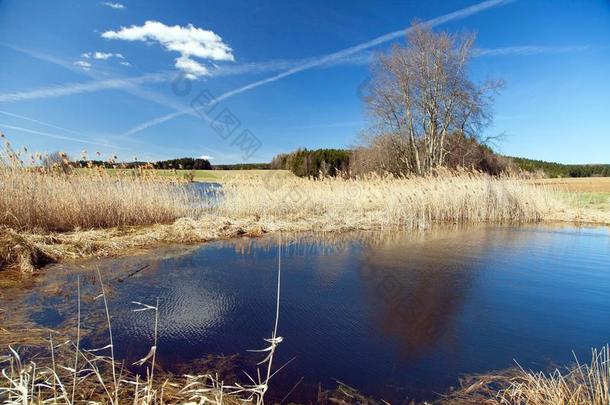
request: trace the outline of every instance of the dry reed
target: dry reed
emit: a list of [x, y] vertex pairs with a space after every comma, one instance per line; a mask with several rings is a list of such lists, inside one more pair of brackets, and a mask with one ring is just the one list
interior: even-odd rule
[[184, 186], [141, 177], [79, 174], [47, 173], [21, 168], [13, 168], [1, 167], [0, 172], [0, 224], [17, 229], [52, 231], [69, 231], [79, 229], [102, 228], [131, 225], [146, 225], [160, 223], [170, 223], [181, 217], [190, 215], [192, 197]]
[[59, 162], [52, 163], [40, 154], [30, 154], [29, 165], [24, 163], [26, 147], [15, 151], [1, 132], [0, 137], [4, 139], [4, 145], [0, 153], [0, 225], [19, 230], [68, 231], [80, 229], [105, 228], [121, 226], [169, 223], [191, 214], [195, 196], [181, 185], [170, 181], [161, 181], [160, 177], [154, 175], [154, 170], [136, 169], [132, 171], [112, 172], [90, 164], [87, 169], [76, 170], [63, 152], [58, 155]]
[[575, 365], [562, 370], [556, 369], [550, 373], [529, 371], [520, 367], [499, 373], [473, 376], [469, 378], [462, 384], [462, 388], [439, 400], [438, 403], [446, 405], [459, 404], [517, 405], [607, 405], [610, 401], [610, 354], [609, 347], [605, 346], [601, 350], [593, 349], [591, 362], [587, 364], [581, 364], [577, 361]]
[[314, 230], [392, 228], [420, 229], [429, 227], [435, 223], [522, 223], [542, 220], [552, 209], [554, 202], [544, 188], [525, 183], [519, 179], [494, 177], [479, 173], [439, 171], [434, 175], [423, 177], [399, 178], [374, 176], [358, 179], [327, 178], [316, 181], [302, 178], [280, 179], [269, 177], [243, 182], [235, 181], [225, 184], [223, 190], [224, 197], [219, 209], [220, 213], [231, 218], [258, 217], [264, 223], [285, 228], [287, 223], [293, 224], [292, 230]]
[[63, 259], [117, 254], [130, 248], [140, 248], [162, 243], [196, 243], [242, 235], [256, 235], [276, 231], [335, 231], [379, 229], [428, 229], [434, 224], [511, 223], [535, 222], [549, 217], [558, 203], [544, 188], [510, 178], [496, 178], [477, 173], [459, 172], [441, 172], [434, 176], [414, 178], [371, 177], [357, 180], [329, 178], [319, 180], [268, 177], [236, 179], [227, 183], [207, 200], [200, 201], [182, 185], [137, 177], [120, 177], [105, 175], [38, 173], [28, 169], [0, 169], [1, 180], [0, 209], [4, 214], [0, 223], [0, 263], [0, 267], [16, 267], [30, 271], [46, 263]]

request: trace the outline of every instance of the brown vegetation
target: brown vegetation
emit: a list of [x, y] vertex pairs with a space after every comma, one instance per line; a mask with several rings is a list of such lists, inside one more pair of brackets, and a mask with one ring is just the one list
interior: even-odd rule
[[577, 363], [573, 366], [555, 370], [549, 373], [529, 371], [521, 368], [517, 368], [497, 373], [470, 376], [463, 380], [461, 388], [438, 401], [441, 405], [477, 405], [481, 404], [490, 405], [607, 405], [610, 397], [610, 355], [608, 345], [600, 350], [593, 350], [591, 362], [587, 364]]
[[419, 229], [428, 228], [436, 223], [513, 223], [541, 221], [553, 208], [553, 201], [543, 188], [527, 184], [517, 179], [488, 176], [484, 174], [468, 172], [453, 172], [442, 170], [426, 176], [411, 177], [371, 176], [355, 180], [350, 179], [326, 178], [316, 181], [298, 178], [285, 179], [263, 178], [243, 183], [226, 183], [223, 189], [224, 199], [218, 210], [225, 216], [237, 219], [252, 216], [258, 217], [264, 224], [272, 224], [281, 229], [310, 230], [404, 228], [409, 229]]
[[68, 231], [83, 229], [163, 223], [170, 223], [181, 217], [190, 215], [189, 202], [193, 200], [185, 188], [173, 183], [129, 176], [120, 176], [50, 173], [20, 168], [0, 168], [0, 224], [16, 229], [51, 231]]

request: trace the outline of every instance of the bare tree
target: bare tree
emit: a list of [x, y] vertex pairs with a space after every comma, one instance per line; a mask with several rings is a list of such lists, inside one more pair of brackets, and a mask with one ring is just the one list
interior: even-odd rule
[[70, 158], [66, 153], [57, 151], [50, 154], [44, 154], [42, 161], [42, 165], [46, 170], [51, 171], [59, 171], [64, 173], [68, 173], [71, 171]]
[[468, 79], [468, 64], [471, 57], [475, 35], [456, 35], [445, 32], [435, 33], [425, 26], [414, 24], [408, 33], [406, 46], [396, 46], [387, 54], [380, 54], [373, 66], [373, 75], [366, 100], [374, 122], [372, 136], [369, 137], [368, 146], [381, 151], [384, 156], [381, 166], [388, 166], [384, 170], [395, 172], [424, 174], [436, 167], [445, 165], [448, 153], [448, 138], [453, 134], [476, 138], [483, 127], [489, 124], [491, 117], [489, 109], [493, 93], [503, 83], [495, 81], [489, 81], [479, 85]]

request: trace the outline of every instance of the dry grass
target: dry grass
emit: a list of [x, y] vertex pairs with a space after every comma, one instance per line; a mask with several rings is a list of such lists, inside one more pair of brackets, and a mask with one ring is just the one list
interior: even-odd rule
[[576, 364], [563, 370], [557, 369], [550, 373], [527, 371], [520, 368], [499, 373], [473, 376], [465, 380], [462, 384], [462, 388], [442, 398], [438, 403], [447, 405], [458, 404], [522, 405], [607, 405], [610, 401], [610, 354], [608, 345], [600, 350], [593, 350], [590, 364]]
[[[70, 232], [16, 232], [8, 228], [0, 228], [0, 269], [17, 269], [24, 273], [30, 273], [48, 263], [91, 257], [101, 257], [117, 255], [135, 251], [162, 244], [186, 244], [201, 243], [213, 240], [233, 238], [239, 236], [258, 236], [267, 232], [266, 228], [253, 219], [236, 221], [218, 216], [206, 215], [198, 219], [182, 218], [172, 223], [146, 226], [122, 227], [103, 229], [94, 229]], [[0, 279], [7, 276], [5, 271]]]
[[277, 176], [271, 171], [268, 176], [234, 180], [226, 183], [221, 192], [219, 205], [215, 210], [194, 208], [193, 197], [180, 185], [138, 177], [120, 177], [103, 175], [69, 175], [4, 168], [0, 174], [6, 179], [1, 186], [6, 191], [0, 195], [0, 208], [6, 213], [0, 227], [0, 267], [16, 267], [30, 271], [48, 262], [92, 256], [104, 256], [163, 243], [196, 243], [244, 235], [258, 235], [272, 231], [342, 231], [360, 229], [428, 229], [434, 224], [502, 223], [519, 223], [541, 221], [557, 210], [557, 203], [544, 188], [525, 183], [518, 179], [494, 178], [482, 174], [443, 172], [431, 177], [402, 179], [374, 177], [356, 180], [332, 178], [315, 180]]
[[[331, 232], [379, 229], [427, 229], [439, 224], [514, 223], [554, 221], [610, 223], [610, 210], [583, 200], [585, 194], [564, 194], [519, 179], [491, 177], [475, 173], [441, 173], [436, 176], [400, 179], [374, 177], [356, 180], [332, 178], [319, 180], [277, 177], [272, 173], [265, 177], [242, 179], [227, 182], [218, 196], [220, 202], [216, 209], [194, 209], [192, 197], [179, 185], [142, 178], [116, 178], [112, 176], [98, 176], [45, 174], [22, 171], [11, 175], [13, 180], [35, 177], [43, 190], [59, 183], [64, 191], [55, 193], [53, 199], [39, 198], [33, 190], [15, 188], [17, 199], [0, 194], [0, 202], [9, 206], [6, 226], [0, 228], [0, 268], [13, 267], [30, 272], [49, 262], [86, 257], [113, 255], [166, 243], [197, 243], [240, 236], [254, 236], [277, 231], [318, 231]], [[124, 192], [125, 187], [132, 187], [132, 191]]]
[[96, 175], [71, 175], [60, 173], [48, 173], [20, 168], [1, 167], [0, 175], [0, 224], [17, 229], [52, 231], [69, 231], [79, 229], [100, 228], [133, 225], [146, 225], [160, 223], [169, 223], [181, 217], [190, 215], [193, 197], [188, 193], [186, 188], [174, 183], [157, 181], [153, 179], [128, 176], [121, 177], [102, 174]]
[[[27, 147], [15, 151], [0, 131], [4, 146], [0, 153], [0, 225], [18, 230], [57, 231], [170, 223], [181, 217], [192, 215], [195, 196], [179, 183], [156, 176], [154, 171], [141, 168], [118, 174], [89, 163], [89, 168], [73, 169], [65, 154], [60, 153], [55, 161], [38, 153], [27, 156]], [[26, 166], [24, 159], [29, 161]]]
[[351, 180], [329, 178], [316, 181], [298, 178], [278, 179], [273, 177], [256, 179], [246, 182], [227, 182], [224, 187], [224, 199], [219, 210], [225, 216], [238, 219], [253, 216], [260, 218], [263, 223], [272, 224], [285, 228], [289, 222], [294, 230], [316, 230], [394, 228], [420, 229], [429, 227], [436, 223], [516, 223], [540, 221], [554, 209], [554, 202], [543, 187], [528, 184], [518, 179], [504, 178], [494, 178], [483, 174], [466, 172], [440, 172], [433, 176], [398, 179], [389, 177], [370, 177], [365, 179]]

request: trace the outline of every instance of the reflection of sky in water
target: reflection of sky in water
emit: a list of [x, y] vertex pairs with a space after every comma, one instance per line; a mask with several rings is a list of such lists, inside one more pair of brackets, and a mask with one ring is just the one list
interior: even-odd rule
[[[374, 232], [284, 235], [282, 299], [280, 333], [285, 339], [278, 351], [278, 364], [297, 358], [276, 377], [273, 387], [280, 398], [304, 375], [305, 380], [295, 392], [297, 397], [316, 393], [318, 380], [331, 387], [335, 378], [375, 395], [397, 402], [407, 396], [428, 397], [457, 383], [458, 375], [511, 367], [515, 358], [525, 367], [542, 368], [550, 361], [561, 363], [572, 361], [572, 349], [585, 360], [590, 348], [607, 344], [610, 331], [610, 234], [607, 228], [585, 229], [529, 227], [519, 228], [481, 226], [465, 230], [439, 229], [424, 233]], [[159, 361], [166, 368], [213, 353], [241, 353], [248, 364], [256, 357], [245, 350], [261, 348], [273, 325], [278, 238], [274, 237], [217, 242], [187, 249], [167, 248], [142, 256], [92, 262], [99, 266], [108, 284], [117, 352], [131, 361], [145, 355], [152, 341], [153, 312], [133, 313], [131, 300], [151, 304], [160, 299], [160, 328]], [[48, 326], [72, 317], [75, 272], [67, 265], [65, 270], [50, 271], [33, 291], [20, 298], [32, 305], [32, 319]], [[95, 296], [98, 287], [91, 271], [82, 270], [84, 296]], [[94, 340], [103, 339], [102, 316], [89, 317], [86, 323], [100, 329]], [[99, 303], [84, 298], [85, 312], [100, 313]], [[151, 265], [121, 283], [115, 281], [145, 264]]]

